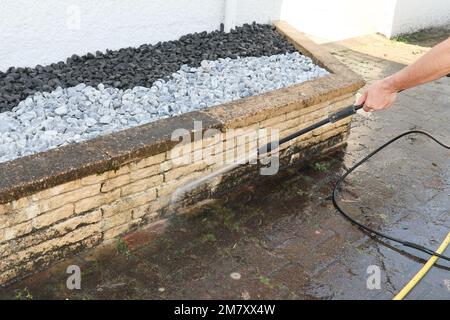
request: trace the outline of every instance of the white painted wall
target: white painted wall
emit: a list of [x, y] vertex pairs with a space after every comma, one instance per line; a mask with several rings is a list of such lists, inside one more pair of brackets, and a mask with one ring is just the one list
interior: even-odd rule
[[202, 0], [0, 0], [0, 71], [12, 66], [32, 66], [60, 61], [73, 54], [82, 54], [99, 50], [114, 49], [179, 38], [183, 34], [200, 31], [211, 31], [219, 28], [221, 22], [225, 22], [226, 1], [236, 2], [236, 15], [228, 20], [240, 25], [246, 22], [254, 22], [269, 23], [273, 20], [281, 19], [286, 20], [300, 30], [325, 39], [337, 40], [375, 32], [379, 32], [389, 36], [412, 31], [425, 27], [450, 23], [450, 0]]
[[[73, 54], [83, 54], [97, 50], [114, 49], [179, 38], [181, 35], [193, 32], [210, 31], [218, 29], [225, 17], [225, 0], [56, 0], [0, 0], [0, 70], [4, 70], [11, 66], [32, 66], [60, 61]], [[248, 22], [270, 23], [272, 20], [279, 19], [282, 0], [238, 0], [235, 22], [239, 25]]]
[[391, 33], [393, 35], [397, 35], [402, 33], [406, 33], [429, 27], [450, 24], [450, 0], [397, 0]]
[[284, 0], [281, 15], [281, 19], [287, 21], [299, 30], [312, 35], [331, 40], [335, 40], [352, 37], [364, 33], [373, 33], [376, 29], [376, 25], [371, 17], [377, 6], [376, 1], [346, 0], [316, 0], [312, 1], [300, 0]]
[[334, 41], [366, 34], [377, 32], [384, 34], [389, 37], [402, 33], [412, 32], [426, 27], [450, 24], [450, 0], [284, 0], [282, 5], [281, 18], [296, 26], [299, 30], [324, 39]]

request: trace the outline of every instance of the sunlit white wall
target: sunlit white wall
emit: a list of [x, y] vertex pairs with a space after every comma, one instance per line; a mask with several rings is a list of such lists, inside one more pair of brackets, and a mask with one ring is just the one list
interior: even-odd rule
[[[186, 33], [217, 30], [225, 19], [225, 4], [227, 0], [57, 0], [0, 0], [0, 72], [11, 66], [32, 66], [60, 61], [73, 54], [83, 54], [97, 50], [116, 49], [144, 44], [176, 39]], [[255, 21], [262, 23], [269, 23], [280, 18], [281, 0], [238, 0], [236, 14], [232, 20], [238, 25]]]
[[450, 0], [283, 0], [281, 19], [287, 21], [302, 31], [318, 37], [334, 41], [366, 34], [377, 32], [381, 33], [389, 37], [394, 35], [418, 30], [425, 27], [434, 26], [450, 23]]
[[[0, 72], [11, 66], [32, 66], [51, 63], [64, 59], [74, 53], [81, 54], [98, 50], [115, 49], [160, 41], [176, 39], [184, 34], [198, 31], [218, 29], [221, 23], [225, 21], [226, 0], [52, 0], [0, 0]], [[450, 0], [235, 0], [237, 5], [235, 15], [232, 19], [237, 25], [254, 21], [265, 23], [280, 19], [286, 20], [300, 30], [325, 39], [337, 40], [375, 32], [379, 32], [389, 36], [430, 26], [450, 23]]]
[[370, 0], [366, 1], [356, 0], [315, 0], [311, 1], [307, 0], [284, 0], [281, 15], [281, 19], [287, 21], [301, 31], [326, 39], [333, 40], [338, 40], [364, 34], [372, 33], [377, 31], [377, 25], [379, 22], [375, 16], [379, 16], [379, 12], [383, 2], [390, 0]]
[[436, 26], [450, 24], [450, 0], [397, 0], [392, 28], [392, 34], [394, 35], [413, 31], [432, 26]]

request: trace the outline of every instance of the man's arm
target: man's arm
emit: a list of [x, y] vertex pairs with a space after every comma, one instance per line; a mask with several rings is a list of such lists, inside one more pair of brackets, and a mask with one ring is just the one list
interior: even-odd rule
[[406, 67], [400, 71], [384, 79], [378, 81], [370, 85], [358, 101], [357, 104], [365, 104], [364, 111], [382, 110], [391, 107], [395, 100], [398, 92], [422, 84], [438, 79], [450, 73], [450, 38], [445, 41], [437, 45], [414, 63]]

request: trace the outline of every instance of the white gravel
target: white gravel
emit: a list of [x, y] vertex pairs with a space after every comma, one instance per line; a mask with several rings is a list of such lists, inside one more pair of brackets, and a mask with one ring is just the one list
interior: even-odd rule
[[315, 65], [312, 60], [296, 52], [268, 57], [252, 57], [233, 59], [220, 59], [216, 61], [203, 61], [200, 68], [184, 66], [169, 79], [156, 81], [151, 88], [137, 87], [125, 91], [114, 88], [106, 88], [101, 84], [96, 88], [82, 84], [66, 89], [58, 88], [50, 93], [37, 93], [23, 101], [9, 112], [0, 113], [0, 162], [44, 151], [70, 143], [85, 141], [98, 136], [195, 110], [201, 109], [288, 86], [327, 75], [327, 71]]

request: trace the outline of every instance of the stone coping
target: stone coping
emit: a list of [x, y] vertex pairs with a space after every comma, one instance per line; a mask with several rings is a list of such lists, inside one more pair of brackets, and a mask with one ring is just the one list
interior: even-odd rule
[[287, 37], [301, 53], [311, 57], [315, 63], [327, 69], [332, 74], [315, 80], [277, 90], [199, 111], [195, 111], [102, 136], [86, 142], [68, 145], [55, 149], [0, 164], [0, 205], [54, 186], [77, 179], [115, 169], [127, 163], [167, 151], [174, 147], [179, 142], [171, 140], [171, 134], [175, 129], [182, 128], [194, 133], [194, 121], [201, 121], [203, 130], [214, 128], [224, 131], [228, 128], [242, 127], [247, 123], [269, 118], [275, 114], [303, 108], [358, 90], [365, 84], [362, 79], [343, 65], [330, 54], [285, 22], [279, 21], [274, 23], [278, 31]]

